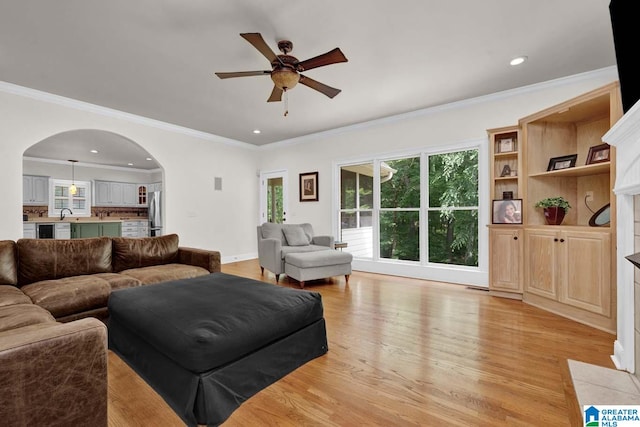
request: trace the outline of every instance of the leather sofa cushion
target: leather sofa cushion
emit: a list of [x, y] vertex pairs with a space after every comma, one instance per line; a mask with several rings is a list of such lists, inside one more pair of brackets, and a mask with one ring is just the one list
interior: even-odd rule
[[179, 241], [177, 233], [163, 236], [140, 238], [121, 238], [116, 237], [112, 238], [113, 252], [113, 272], [120, 272], [124, 270], [173, 263], [177, 262], [178, 255]]
[[17, 251], [15, 242], [10, 240], [0, 241], [0, 285], [17, 285]]
[[5, 306], [19, 304], [31, 304], [32, 302], [29, 297], [24, 294], [21, 290], [14, 286], [10, 285], [0, 285], [0, 307]]
[[136, 278], [117, 273], [100, 273], [93, 276], [107, 281], [110, 286], [112, 291], [114, 290], [132, 287], [141, 286], [142, 282]]
[[18, 273], [18, 283], [20, 287], [28, 284], [45, 280], [51, 280], [74, 276], [108, 272], [112, 272], [111, 265], [112, 258], [111, 249], [111, 238], [105, 237], [93, 238], [60, 240], [48, 239], [19, 239], [17, 243], [19, 268]]
[[121, 271], [120, 274], [132, 277], [138, 280], [145, 285], [162, 282], [174, 280], [191, 278], [211, 274], [207, 269], [200, 267], [181, 264], [166, 264], [164, 265], [152, 266], [126, 270]]
[[106, 306], [111, 289], [109, 282], [94, 275], [82, 275], [54, 280], [46, 280], [33, 283], [22, 287], [22, 291], [32, 299], [33, 303], [47, 310], [57, 319], [68, 315]]
[[54, 317], [46, 310], [34, 304], [17, 304], [9, 306], [0, 307], [0, 332], [19, 328], [31, 325], [45, 323], [56, 323]]

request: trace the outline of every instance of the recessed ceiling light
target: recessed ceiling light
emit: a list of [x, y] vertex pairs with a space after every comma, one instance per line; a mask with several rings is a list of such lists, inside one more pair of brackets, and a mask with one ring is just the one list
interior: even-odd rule
[[154, 160], [150, 157], [147, 157], [146, 159], [147, 161], [151, 161]]
[[514, 66], [519, 65], [523, 63], [527, 60], [527, 56], [521, 56], [513, 58], [510, 62], [510, 65]]
[[89, 151], [92, 153], [97, 154], [98, 152], [98, 150], [93, 149]]
[[134, 164], [130, 162], [129, 161], [128, 166], [133, 166]]
[[254, 129], [253, 132], [255, 134], [259, 134], [262, 132], [258, 129]]

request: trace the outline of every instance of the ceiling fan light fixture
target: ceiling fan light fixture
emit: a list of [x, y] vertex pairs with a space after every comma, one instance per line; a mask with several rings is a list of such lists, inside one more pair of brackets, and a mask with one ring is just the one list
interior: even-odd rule
[[285, 91], [290, 90], [296, 86], [300, 78], [300, 74], [295, 71], [288, 68], [280, 68], [272, 71], [271, 78], [274, 83], [276, 87]]

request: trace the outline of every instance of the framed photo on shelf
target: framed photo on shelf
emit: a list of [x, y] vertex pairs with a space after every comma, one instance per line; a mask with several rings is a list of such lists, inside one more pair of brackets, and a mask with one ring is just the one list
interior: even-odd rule
[[610, 161], [610, 148], [609, 144], [604, 143], [596, 146], [590, 147], [586, 161], [586, 165]]
[[575, 167], [576, 162], [577, 158], [577, 154], [570, 155], [564, 156], [559, 157], [551, 158], [548, 165], [547, 171], [552, 171], [565, 169]]
[[319, 201], [318, 194], [318, 172], [310, 172], [308, 173], [301, 173], [299, 176], [299, 194], [300, 202], [315, 201]]
[[509, 177], [511, 173], [511, 169], [509, 165], [504, 165], [501, 172], [500, 177]]
[[522, 199], [502, 199], [500, 200], [493, 200], [492, 211], [492, 224], [522, 224]]
[[516, 150], [516, 143], [514, 139], [512, 138], [503, 138], [498, 141], [498, 153], [503, 153], [512, 152]]

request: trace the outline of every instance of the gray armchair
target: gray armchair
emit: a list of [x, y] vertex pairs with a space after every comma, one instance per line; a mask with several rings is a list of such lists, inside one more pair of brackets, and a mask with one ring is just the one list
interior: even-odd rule
[[307, 223], [297, 224], [288, 224], [264, 223], [257, 227], [258, 251], [261, 272], [263, 275], [265, 268], [275, 274], [276, 282], [279, 280], [279, 275], [285, 272], [285, 256], [289, 253], [311, 252], [334, 249], [334, 237], [326, 235], [322, 236], [315, 236], [311, 224]]

